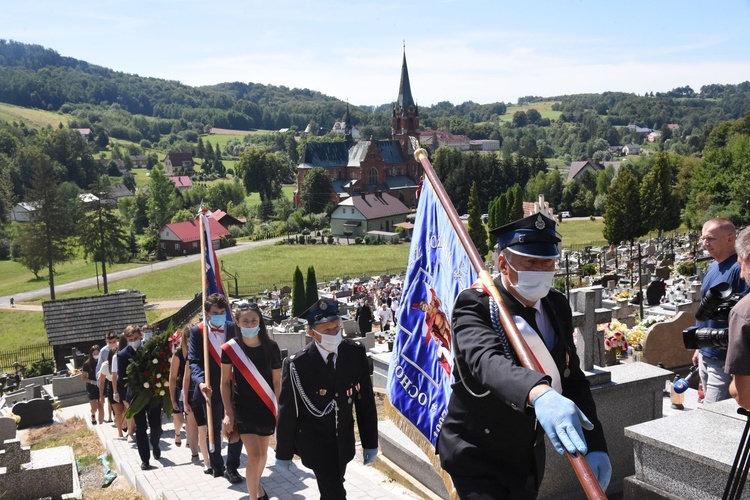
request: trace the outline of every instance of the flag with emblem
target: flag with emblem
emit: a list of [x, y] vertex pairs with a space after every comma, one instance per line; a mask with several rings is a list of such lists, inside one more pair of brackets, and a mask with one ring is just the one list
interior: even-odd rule
[[443, 418], [447, 413], [453, 366], [451, 322], [452, 307], [458, 294], [478, 279], [476, 273], [431, 185], [424, 179], [420, 195], [408, 263], [398, 315], [398, 327], [394, 342], [394, 354], [389, 365], [387, 392], [392, 405], [435, 447]]
[[[218, 260], [212, 243], [210, 227], [209, 221], [207, 216], [212, 213], [202, 206], [198, 216], [201, 217], [205, 236], [205, 251], [203, 257], [206, 262], [206, 270], [204, 278], [206, 283], [206, 292], [207, 296], [216, 293], [226, 296], [221, 280], [221, 274], [218, 265]], [[226, 309], [227, 320], [232, 320], [230, 307]]]

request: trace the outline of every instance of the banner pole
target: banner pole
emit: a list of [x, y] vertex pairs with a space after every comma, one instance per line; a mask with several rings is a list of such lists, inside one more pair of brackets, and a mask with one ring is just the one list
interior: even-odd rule
[[[205, 217], [205, 210], [202, 205], [199, 215], [200, 247], [201, 251], [202, 304], [203, 312], [202, 324], [203, 322], [202, 336], [204, 360], [205, 385], [210, 388], [211, 387], [210, 374], [210, 359], [208, 335], [210, 330], [206, 311], [204, 306], [207, 298], [206, 267], [206, 261], [207, 253], [204, 221]], [[206, 398], [206, 407], [207, 423], [209, 446], [209, 452], [213, 453], [215, 449], [211, 397]]]
[[[486, 268], [483, 259], [478, 253], [467, 231], [459, 217], [449, 197], [428, 158], [426, 150], [420, 147], [416, 138], [410, 137], [414, 151], [415, 158], [421, 163], [426, 177], [429, 181], [434, 191], [474, 268], [477, 272], [482, 283], [498, 305], [499, 313], [499, 318], [509, 341], [522, 366], [544, 374], [544, 371], [533, 355], [531, 350], [521, 335], [490, 274]], [[585, 457], [579, 453], [572, 454], [566, 451], [566, 454], [583, 489], [589, 499], [602, 499], [606, 497], [590, 467]]]

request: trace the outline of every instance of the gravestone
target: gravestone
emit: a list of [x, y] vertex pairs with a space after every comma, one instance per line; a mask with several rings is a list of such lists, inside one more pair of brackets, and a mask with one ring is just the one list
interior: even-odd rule
[[5, 472], [0, 474], [0, 490], [5, 498], [17, 500], [28, 500], [40, 498], [80, 498], [81, 494], [74, 454], [71, 447], [67, 446], [30, 451], [29, 447], [22, 447], [18, 439], [5, 440], [5, 447], [0, 453], [0, 468], [5, 468]]
[[666, 285], [662, 280], [657, 280], [651, 282], [648, 286], [646, 292], [646, 303], [650, 306], [660, 305], [661, 300], [666, 294]]
[[680, 312], [670, 320], [652, 325], [648, 331], [643, 343], [643, 361], [656, 366], [660, 361], [666, 369], [670, 370], [692, 365], [693, 350], [685, 349], [683, 342], [682, 331], [686, 328], [695, 325], [695, 318], [693, 314], [686, 312]]
[[49, 424], [53, 422], [53, 416], [54, 410], [51, 399], [43, 398], [39, 398], [17, 403], [13, 407], [13, 413], [21, 418], [17, 429], [24, 429], [30, 427]]
[[17, 426], [14, 419], [10, 417], [0, 417], [0, 450], [4, 450], [4, 442], [7, 440], [12, 440], [16, 438], [16, 434]]
[[579, 328], [580, 334], [577, 341], [577, 348], [581, 364], [581, 368], [585, 371], [591, 371], [595, 365], [604, 367], [603, 351], [604, 345], [603, 332], [597, 330], [597, 325], [601, 323], [608, 323], [612, 317], [612, 309], [602, 307], [601, 287], [593, 287], [571, 290], [570, 301], [573, 312], [573, 326]]

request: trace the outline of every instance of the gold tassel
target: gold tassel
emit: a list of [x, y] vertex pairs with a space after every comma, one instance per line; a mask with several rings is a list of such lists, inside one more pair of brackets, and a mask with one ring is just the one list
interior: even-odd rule
[[458, 496], [453, 486], [452, 480], [449, 474], [443, 470], [440, 464], [439, 456], [435, 452], [434, 446], [419, 430], [390, 403], [390, 399], [386, 396], [384, 399], [384, 407], [386, 411], [386, 415], [394, 422], [398, 429], [402, 432], [424, 452], [433, 467], [443, 481], [447, 491], [448, 491], [450, 500], [458, 500]]

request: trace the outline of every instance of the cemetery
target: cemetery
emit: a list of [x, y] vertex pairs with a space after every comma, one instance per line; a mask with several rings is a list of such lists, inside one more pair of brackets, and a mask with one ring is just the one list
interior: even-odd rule
[[[649, 241], [630, 246], [564, 250], [557, 275], [571, 304], [581, 365], [590, 380], [601, 421], [605, 429], [614, 473], [609, 492], [622, 492], [627, 499], [649, 492], [661, 497], [710, 498], [723, 489], [744, 422], [736, 413], [737, 404], [731, 400], [699, 409], [694, 382], [684, 402], [673, 406], [670, 397], [671, 380], [690, 371], [692, 351], [685, 348], [681, 332], [694, 324], [703, 269], [694, 238], [686, 237]], [[51, 375], [20, 380], [14, 390], [2, 393], [0, 408], [0, 487], [13, 482], [17, 474], [33, 474], [49, 468], [59, 480], [45, 482], [51, 487], [75, 492], [75, 473], [71, 472], [72, 452], [63, 449], [45, 456], [24, 450], [15, 438], [15, 430], [55, 422], [54, 407], [85, 403], [85, 387], [77, 371], [81, 361], [75, 354], [99, 339], [108, 326], [100, 325], [76, 345], [71, 338], [56, 338], [61, 347], [56, 353], [67, 368]], [[374, 386], [384, 392], [392, 353], [388, 340], [395, 332], [394, 327], [378, 340], [376, 331], [363, 334], [353, 316], [364, 300], [374, 305], [390, 290], [398, 300], [405, 274], [351, 277], [318, 283], [318, 296], [340, 300], [345, 337], [361, 339], [371, 355]], [[381, 420], [379, 430], [383, 455], [442, 498], [448, 498], [444, 485], [426, 455], [403, 434], [394, 422]], [[249, 298], [261, 304], [271, 337], [279, 344], [283, 356], [297, 351], [309, 342], [303, 322], [289, 317], [291, 288], [284, 287]], [[540, 498], [573, 498], [580, 494], [580, 486], [565, 458], [549, 453]], [[56, 304], [44, 305], [55, 316], [83, 319], [91, 304], [76, 305], [74, 298], [67, 309]], [[142, 303], [137, 297], [122, 296], [127, 314], [139, 316]], [[589, 276], [584, 270], [594, 267], [595, 273]], [[675, 270], [693, 270], [689, 276]]]

